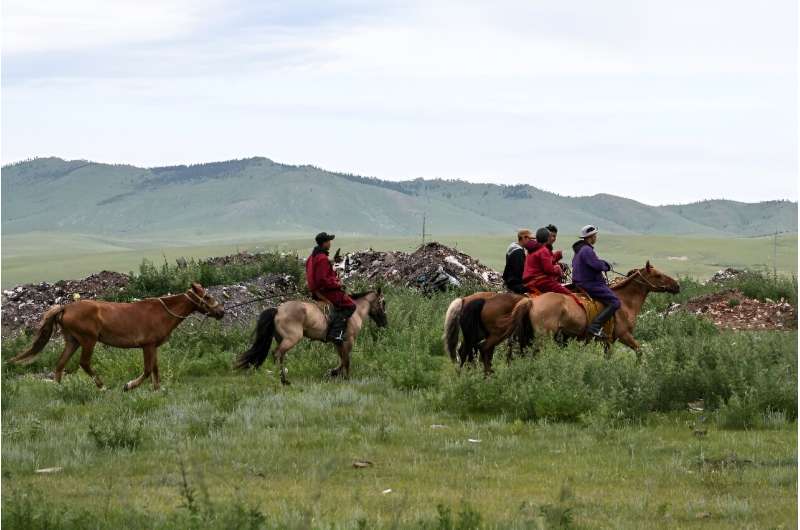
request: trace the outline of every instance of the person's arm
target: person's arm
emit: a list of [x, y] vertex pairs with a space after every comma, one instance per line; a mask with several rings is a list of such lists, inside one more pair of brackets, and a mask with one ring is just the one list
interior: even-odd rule
[[610, 265], [606, 261], [599, 259], [595, 252], [592, 248], [587, 246], [582, 251], [584, 254], [584, 263], [589, 267], [597, 271], [604, 272], [610, 270]]
[[549, 276], [560, 277], [561, 273], [561, 268], [554, 262], [554, 258], [551, 253], [542, 252], [538, 255], [539, 259], [540, 268], [544, 274]]
[[320, 290], [333, 289], [337, 289], [342, 288], [338, 278], [332, 268], [327, 256], [321, 254], [322, 258], [316, 263], [314, 268], [315, 272], [316, 288]]

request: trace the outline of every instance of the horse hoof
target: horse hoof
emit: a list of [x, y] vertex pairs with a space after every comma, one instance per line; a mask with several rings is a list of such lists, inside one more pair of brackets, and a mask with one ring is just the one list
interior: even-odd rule
[[128, 383], [125, 383], [123, 386], [123, 392], [125, 392], [129, 391]]
[[282, 385], [286, 386], [290, 386], [291, 384], [288, 380], [284, 379], [281, 380]]

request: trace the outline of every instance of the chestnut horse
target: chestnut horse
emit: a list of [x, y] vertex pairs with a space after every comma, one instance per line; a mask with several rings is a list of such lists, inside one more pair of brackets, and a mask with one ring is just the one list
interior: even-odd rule
[[17, 364], [27, 364], [33, 361], [49, 341], [55, 326], [60, 326], [64, 337], [65, 346], [54, 372], [54, 380], [60, 384], [64, 369], [70, 358], [77, 349], [81, 348], [80, 366], [93, 380], [99, 388], [103, 388], [103, 383], [91, 366], [92, 353], [97, 342], [120, 348], [142, 348], [144, 356], [144, 370], [142, 375], [124, 385], [123, 390], [133, 390], [151, 375], [154, 391], [160, 388], [157, 348], [165, 342], [176, 327], [195, 311], [219, 319], [224, 316], [224, 308], [198, 283], [192, 283], [191, 288], [183, 294], [147, 299], [131, 303], [119, 303], [90, 300], [84, 300], [66, 305], [55, 305], [46, 311], [32, 347], [8, 361]]
[[[515, 308], [514, 315], [520, 342], [524, 344], [530, 343], [535, 335], [548, 335], [553, 336], [560, 333], [567, 337], [584, 337], [588, 325], [586, 312], [569, 296], [556, 293], [545, 293], [532, 299], [525, 299]], [[615, 313], [614, 331], [608, 345], [618, 340], [632, 349], [639, 355], [640, 346], [632, 334], [639, 314], [649, 292], [665, 292], [676, 294], [681, 290], [677, 281], [653, 267], [648, 260], [644, 268], [631, 270], [624, 279], [610, 286], [620, 300], [622, 307]]]
[[[444, 344], [453, 362], [459, 361], [462, 367], [467, 361], [473, 361], [477, 350], [487, 373], [491, 373], [491, 360], [496, 346], [511, 335], [515, 327], [515, 322], [512, 317], [512, 309], [526, 297], [513, 293], [480, 292], [452, 301], [445, 316]], [[463, 338], [460, 348], [456, 351], [460, 330]]]
[[[285, 385], [289, 385], [284, 364], [285, 354], [298, 343], [304, 336], [312, 340], [325, 341], [328, 327], [328, 319], [317, 303], [294, 300], [282, 303], [276, 308], [270, 308], [263, 311], [259, 317], [252, 346], [238, 357], [234, 364], [235, 368], [259, 367], [267, 358], [274, 337], [278, 345], [274, 355], [280, 366], [280, 380]], [[340, 358], [340, 365], [329, 373], [332, 377], [343, 375], [349, 378], [350, 356], [355, 340], [368, 316], [380, 327], [385, 327], [387, 323], [384, 298], [380, 289], [351, 295], [356, 304], [356, 310], [349, 319], [343, 344], [335, 346]]]

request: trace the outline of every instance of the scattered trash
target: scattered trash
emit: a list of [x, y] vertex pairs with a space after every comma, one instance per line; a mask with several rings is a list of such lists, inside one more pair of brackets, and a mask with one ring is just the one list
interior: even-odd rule
[[361, 468], [365, 468], [370, 467], [374, 464], [370, 461], [364, 460], [357, 460], [353, 462], [353, 467], [358, 469]]
[[481, 443], [481, 440], [479, 439], [475, 439], [469, 438], [467, 441], [471, 443]]
[[447, 428], [447, 426], [442, 424], [432, 424], [430, 427], [433, 429], [442, 429]]
[[698, 512], [695, 517], [698, 519], [704, 519], [709, 518], [711, 517], [711, 513], [707, 512]]
[[695, 413], [699, 413], [704, 411], [704, 401], [705, 400], [701, 399], [696, 401], [688, 403], [688, 408], [689, 412]]
[[381, 493], [385, 495], [391, 493], [393, 490], [390, 488], [382, 491], [383, 492]]
[[48, 468], [43, 468], [35, 470], [35, 473], [40, 474], [47, 474], [56, 473], [61, 471], [64, 469], [61, 467], [52, 467]]

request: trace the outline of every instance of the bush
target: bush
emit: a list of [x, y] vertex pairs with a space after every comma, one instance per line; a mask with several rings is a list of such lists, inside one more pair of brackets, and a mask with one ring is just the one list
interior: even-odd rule
[[269, 252], [256, 255], [257, 259], [254, 263], [240, 264], [214, 265], [204, 261], [189, 260], [184, 268], [169, 264], [166, 260], [159, 267], [149, 260], [143, 260], [137, 274], [131, 271], [129, 283], [121, 292], [114, 295], [114, 299], [120, 301], [129, 301], [133, 299], [159, 296], [169, 293], [177, 293], [187, 290], [192, 282], [196, 281], [207, 287], [216, 285], [229, 284], [254, 278], [266, 274], [273, 273], [286, 274], [292, 277], [294, 281], [299, 283], [303, 275], [303, 266], [296, 255]]
[[143, 424], [141, 418], [132, 414], [116, 412], [108, 415], [89, 425], [89, 435], [94, 441], [97, 447], [101, 449], [125, 449], [134, 450], [143, 442]]

